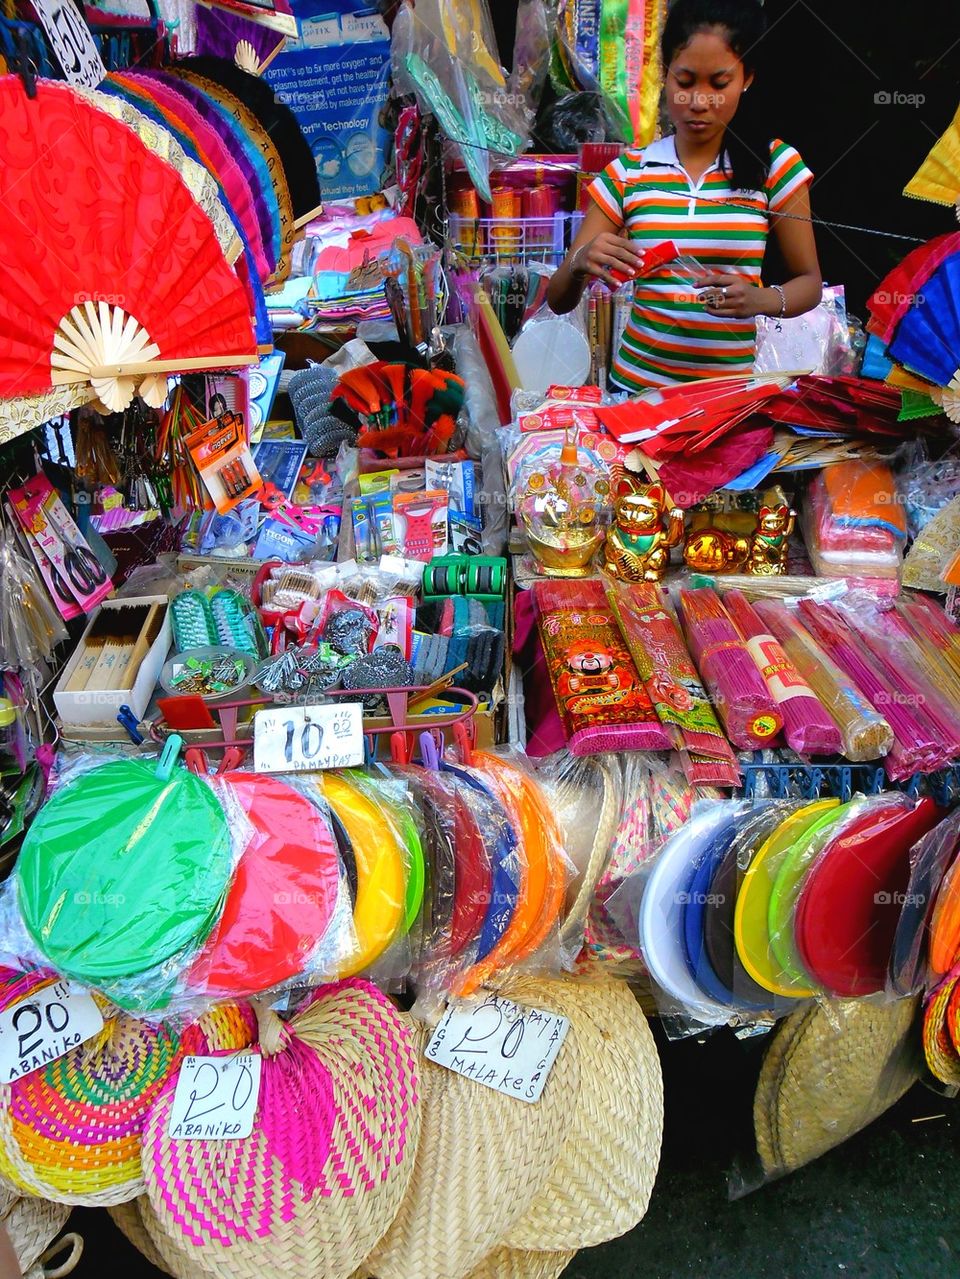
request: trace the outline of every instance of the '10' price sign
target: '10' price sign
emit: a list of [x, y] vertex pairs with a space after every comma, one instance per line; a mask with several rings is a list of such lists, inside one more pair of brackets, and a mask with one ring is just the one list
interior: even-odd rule
[[310, 771], [332, 768], [354, 767], [364, 762], [362, 707], [360, 703], [343, 703], [323, 706], [274, 708], [256, 713], [254, 724], [254, 768], [260, 772]]
[[183, 1061], [169, 1118], [168, 1133], [171, 1138], [209, 1140], [242, 1139], [251, 1136], [258, 1103], [262, 1060], [256, 1053], [241, 1053], [230, 1056], [216, 1057], [187, 1056]]
[[538, 1101], [570, 1027], [568, 1019], [556, 1013], [522, 1007], [491, 994], [483, 1003], [462, 1008], [451, 1008], [444, 1014], [426, 1050], [427, 1058], [488, 1087], [530, 1103]]
[[0, 1017], [0, 1082], [8, 1084], [25, 1075], [41, 1069], [100, 1032], [103, 1027], [103, 1017], [96, 1003], [88, 993], [79, 990], [66, 981], [58, 981], [4, 1010]]

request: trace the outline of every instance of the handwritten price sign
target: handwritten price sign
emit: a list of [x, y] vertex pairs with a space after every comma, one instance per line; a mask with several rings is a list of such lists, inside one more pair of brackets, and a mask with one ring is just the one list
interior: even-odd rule
[[67, 81], [72, 85], [95, 89], [106, 76], [106, 71], [89, 29], [77, 6], [70, 0], [33, 0], [33, 6], [48, 37]]
[[360, 703], [342, 703], [323, 706], [280, 708], [257, 712], [254, 723], [254, 764], [257, 772], [313, 771], [322, 769], [351, 767], [364, 763], [362, 708]]
[[182, 1065], [170, 1114], [168, 1133], [171, 1138], [209, 1140], [242, 1139], [251, 1136], [258, 1103], [262, 1060], [258, 1054], [246, 1053], [227, 1057], [186, 1056]]
[[94, 998], [63, 981], [58, 982], [15, 1004], [0, 1014], [0, 1081], [8, 1083], [43, 1068], [100, 1032], [103, 1026], [103, 1018]]
[[569, 1029], [569, 1020], [555, 1013], [522, 1007], [492, 994], [483, 1003], [460, 1009], [448, 1008], [425, 1051], [429, 1059], [476, 1082], [529, 1103], [538, 1101]]

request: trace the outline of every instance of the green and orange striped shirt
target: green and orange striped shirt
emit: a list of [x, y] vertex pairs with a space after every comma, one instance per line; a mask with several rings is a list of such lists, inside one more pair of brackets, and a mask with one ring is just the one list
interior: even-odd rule
[[[796, 150], [779, 140], [771, 142], [771, 163], [763, 191], [734, 190], [719, 164], [714, 164], [695, 185], [680, 164], [672, 134], [641, 149], [629, 149], [606, 168], [590, 187], [590, 195], [613, 221], [626, 226], [631, 241], [648, 248], [669, 240], [710, 271], [742, 275], [750, 284], [759, 285], [771, 211], [776, 213], [799, 187], [813, 177]], [[669, 263], [635, 282], [633, 306], [614, 365], [613, 378], [626, 391], [722, 374], [751, 371], [755, 358], [756, 320], [727, 319], [709, 314], [693, 292], [691, 277]]]

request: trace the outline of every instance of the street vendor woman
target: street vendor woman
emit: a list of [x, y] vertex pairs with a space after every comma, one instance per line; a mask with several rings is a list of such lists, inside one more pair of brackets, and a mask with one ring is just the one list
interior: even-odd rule
[[[675, 0], [668, 13], [662, 40], [666, 103], [675, 132], [642, 148], [627, 149], [590, 186], [592, 202], [568, 256], [551, 281], [547, 300], [557, 314], [573, 310], [591, 276], [618, 288], [611, 270], [635, 282], [634, 302], [613, 368], [612, 382], [627, 391], [710, 376], [749, 372], [755, 357], [756, 316], [795, 317], [819, 304], [821, 279], [810, 212], [809, 185], [812, 175], [795, 148], [769, 136], [762, 120], [753, 120], [749, 92], [754, 79], [756, 54], [766, 28], [759, 0]], [[639, 268], [644, 251], [673, 240], [680, 254], [694, 258], [707, 271], [693, 280], [674, 261], [641, 276]], [[789, 276], [783, 283], [761, 287], [761, 267], [771, 225]]]

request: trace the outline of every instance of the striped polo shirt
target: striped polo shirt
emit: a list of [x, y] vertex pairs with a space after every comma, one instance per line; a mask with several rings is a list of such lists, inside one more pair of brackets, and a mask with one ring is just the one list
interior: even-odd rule
[[[674, 241], [682, 254], [695, 258], [707, 270], [741, 275], [750, 283], [758, 286], [769, 227], [769, 211], [777, 212], [794, 192], [813, 176], [795, 149], [776, 139], [771, 144], [771, 164], [763, 191], [734, 190], [718, 162], [707, 170], [698, 183], [693, 183], [680, 163], [672, 134], [641, 149], [627, 149], [589, 187], [592, 198], [614, 222], [626, 225], [631, 242], [649, 248], [668, 240]], [[684, 274], [672, 262], [635, 281], [633, 306], [614, 365], [614, 377], [623, 389], [634, 390], [720, 374], [750, 371], [755, 359], [756, 321], [712, 316], [694, 294], [690, 274]]]

